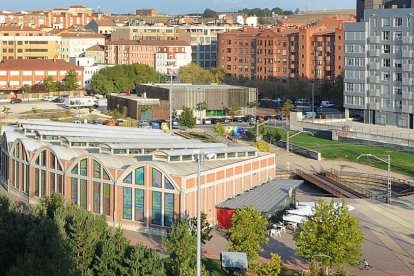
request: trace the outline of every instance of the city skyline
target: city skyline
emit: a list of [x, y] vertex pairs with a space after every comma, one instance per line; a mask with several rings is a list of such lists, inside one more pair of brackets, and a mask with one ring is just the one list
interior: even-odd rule
[[94, 0], [76, 1], [77, 2], [64, 0], [58, 3], [48, 0], [42, 0], [34, 2], [28, 1], [25, 4], [24, 1], [10, 2], [4, 3], [0, 6], [0, 10], [22, 11], [23, 10], [43, 9], [64, 8], [73, 5], [82, 5], [97, 10], [99, 7], [101, 11], [115, 13], [130, 13], [134, 14], [136, 9], [143, 8], [153, 8], [158, 9], [160, 13], [173, 14], [196, 13], [201, 13], [207, 8], [219, 11], [236, 11], [245, 8], [267, 8], [271, 9], [275, 7], [279, 7], [286, 10], [295, 10], [297, 7], [301, 11], [332, 9], [355, 9], [355, 0], [345, 0], [340, 2], [325, 0], [318, 1], [317, 3], [310, 3], [306, 0], [299, 0], [287, 2], [277, 1], [272, 2], [263, 0], [259, 0], [253, 2], [245, 0], [213, 0], [207, 3], [205, 1], [197, 0], [190, 1], [186, 0], [180, 1], [181, 5], [163, 0], [156, 0], [152, 1], [146, 0], [137, 3], [131, 0], [127, 0], [123, 1], [123, 5], [120, 5], [116, 2]]

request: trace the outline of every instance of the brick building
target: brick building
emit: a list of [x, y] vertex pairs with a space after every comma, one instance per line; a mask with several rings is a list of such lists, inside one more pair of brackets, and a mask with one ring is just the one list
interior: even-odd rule
[[106, 215], [108, 221], [131, 230], [142, 228], [160, 229], [171, 226], [179, 217], [196, 217], [197, 169], [194, 152], [199, 151], [212, 153], [213, 157], [201, 164], [201, 211], [206, 213], [208, 222], [215, 224], [217, 220], [216, 205], [230, 198], [269, 181], [275, 177], [275, 154], [260, 152], [255, 148], [250, 146], [230, 147], [220, 143], [205, 143], [164, 133], [160, 130], [89, 125], [53, 122], [20, 120], [17, 125], [4, 127], [0, 153], [0, 182], [10, 195], [24, 204], [36, 204], [40, 198], [56, 193], [61, 193], [65, 199], [92, 213]]
[[4, 59], [0, 64], [0, 89], [19, 89], [26, 84], [30, 86], [43, 81], [47, 77], [52, 77], [54, 81], [62, 81], [65, 77], [68, 70], [74, 70], [78, 73], [78, 77], [80, 88], [83, 86], [83, 67], [73, 65], [60, 59], [51, 59], [19, 60]]
[[151, 9], [137, 9], [136, 11], [136, 15], [139, 16], [156, 16], [158, 13], [157, 9], [153, 9], [153, 8]]

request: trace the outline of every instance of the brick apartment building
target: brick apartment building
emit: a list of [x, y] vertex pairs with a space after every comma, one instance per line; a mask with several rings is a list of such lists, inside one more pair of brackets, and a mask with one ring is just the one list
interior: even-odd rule
[[5, 59], [51, 59], [59, 57], [60, 53], [60, 47], [61, 37], [57, 36], [48, 36], [46, 32], [28, 27], [8, 26], [0, 26], [0, 60]]
[[79, 5], [74, 5], [67, 8], [58, 8], [51, 10], [37, 10], [21, 12], [0, 12], [0, 24], [32, 27], [37, 28], [44, 26], [50, 27], [56, 29], [64, 29], [75, 25], [79, 26], [83, 26], [89, 23], [92, 19], [101, 17], [101, 14], [92, 14], [92, 9]]
[[153, 9], [153, 8], [151, 9], [137, 9], [136, 11], [136, 15], [139, 16], [156, 16], [158, 13], [157, 9]]
[[343, 44], [344, 32], [343, 27], [344, 23], [355, 21], [353, 17], [343, 17], [338, 16], [322, 19], [313, 25], [282, 27], [284, 26], [267, 29], [245, 28], [218, 34], [218, 66], [224, 70], [226, 74], [234, 76], [242, 76], [255, 79], [286, 82], [290, 79], [296, 79], [300, 78], [313, 80], [317, 83], [330, 82], [342, 73], [344, 62], [344, 49]]
[[109, 42], [105, 47], [106, 63], [111, 64], [126, 64], [141, 63], [149, 66], [164, 74], [168, 74], [171, 70], [176, 72], [179, 67], [191, 63], [191, 48], [190, 44], [184, 41], [176, 40], [160, 40], [156, 41], [152, 40], [142, 40], [138, 41], [134, 40], [118, 40]]
[[83, 86], [83, 67], [73, 65], [60, 59], [50, 59], [18, 60], [4, 59], [0, 64], [0, 90], [17, 90], [26, 85], [30, 86], [43, 81], [47, 77], [52, 77], [54, 81], [62, 81], [65, 77], [68, 70], [74, 70], [78, 73], [78, 77], [80, 88]]

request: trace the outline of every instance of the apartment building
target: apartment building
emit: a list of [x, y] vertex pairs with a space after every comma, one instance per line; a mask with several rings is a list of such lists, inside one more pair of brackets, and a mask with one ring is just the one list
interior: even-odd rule
[[85, 49], [85, 57], [89, 58], [93, 58], [96, 64], [102, 64], [106, 63], [105, 52], [105, 46], [103, 45], [95, 45]]
[[79, 26], [83, 26], [89, 23], [94, 18], [102, 16], [100, 15], [92, 13], [92, 9], [79, 5], [74, 5], [67, 8], [58, 8], [51, 10], [39, 10], [19, 12], [8, 12], [6, 11], [0, 12], [0, 24], [23, 26], [38, 28], [42, 26], [51, 27], [55, 29], [64, 29], [75, 25]]
[[97, 33], [105, 35], [110, 35], [114, 30], [117, 25], [116, 24], [113, 20], [105, 18], [106, 19], [95, 19], [91, 21], [83, 27], [87, 30], [91, 30]]
[[60, 55], [60, 49], [61, 37], [55, 36], [48, 36], [46, 32], [27, 27], [7, 26], [0, 26], [0, 60], [9, 59], [49, 59], [58, 58]]
[[68, 62], [71, 57], [79, 57], [85, 55], [85, 50], [95, 45], [105, 45], [105, 36], [101, 34], [92, 32], [80, 31], [75, 32], [68, 32], [60, 34], [61, 38], [61, 58]]
[[139, 16], [156, 16], [158, 13], [157, 9], [153, 9], [153, 8], [151, 9], [137, 9], [136, 11], [136, 15]]
[[298, 27], [294, 26], [256, 29], [248, 28], [218, 34], [219, 41], [218, 50], [219, 55], [218, 64], [228, 75], [241, 76], [263, 80], [286, 82], [290, 79], [298, 79], [315, 80], [315, 83], [333, 82], [336, 77], [342, 74], [344, 61], [344, 32], [343, 25], [348, 22], [355, 22], [354, 17], [346, 17], [336, 16], [323, 19], [312, 25]]
[[177, 32], [175, 26], [167, 26], [161, 25], [163, 26], [128, 26], [116, 27], [114, 31], [112, 32], [111, 36], [111, 40], [160, 40], [173, 40], [177, 39]]
[[4, 59], [0, 64], [0, 89], [18, 89], [25, 85], [29, 85], [30, 86], [43, 81], [47, 77], [52, 77], [54, 81], [62, 81], [65, 77], [68, 70], [73, 70], [77, 71], [80, 88], [83, 88], [83, 67], [70, 64], [60, 59], [38, 59], [32, 60]]
[[366, 123], [384, 125], [394, 125], [413, 129], [414, 99], [413, 67], [414, 59], [413, 51], [414, 47], [413, 42], [414, 32], [413, 28], [414, 20], [412, 16], [414, 12], [414, 8], [388, 8], [383, 9], [366, 9], [363, 21], [345, 26], [345, 65], [344, 88], [344, 108], [364, 111], [364, 119]]
[[277, 28], [267, 29], [259, 33], [256, 37], [257, 48], [256, 63], [256, 78], [260, 80], [279, 81], [285, 82], [290, 78], [295, 78], [297, 74], [298, 47], [297, 42], [298, 31], [284, 28], [282, 26]]
[[243, 27], [242, 29], [238, 29], [218, 34], [218, 67], [224, 70], [227, 75], [235, 76], [242, 76], [250, 78], [256, 78], [256, 37], [261, 31], [260, 29]]
[[191, 46], [192, 50], [192, 62], [197, 64], [204, 68], [217, 67], [217, 34], [235, 29], [241, 28], [237, 26], [217, 26], [195, 25], [187, 25], [185, 26], [179, 26], [177, 29], [177, 36], [179, 40], [183, 40], [188, 42]]
[[356, 2], [357, 20], [359, 22], [363, 22], [364, 20], [364, 11], [365, 9], [369, 9], [400, 8], [414, 8], [414, 1], [412, 0], [357, 0]]
[[161, 40], [157, 41], [151, 40], [142, 40], [138, 41], [134, 40], [119, 40], [110, 42], [105, 46], [106, 58], [107, 64], [127, 64], [140, 63], [145, 64], [157, 70], [158, 72], [166, 74], [172, 71], [176, 72], [180, 66], [181, 66], [191, 63], [191, 48], [190, 44], [184, 41], [176, 40]]

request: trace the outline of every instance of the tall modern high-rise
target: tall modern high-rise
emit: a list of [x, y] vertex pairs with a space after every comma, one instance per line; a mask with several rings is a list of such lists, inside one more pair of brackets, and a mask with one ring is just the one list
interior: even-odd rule
[[364, 19], [364, 10], [369, 9], [378, 9], [399, 8], [413, 8], [414, 6], [414, 0], [356, 0], [357, 20], [358, 22], [362, 22]]
[[363, 110], [365, 123], [384, 125], [393, 125], [413, 129], [414, 97], [413, 69], [414, 57], [413, 53], [414, 47], [413, 41], [414, 33], [414, 8], [401, 8], [395, 3], [406, 2], [411, 5], [408, 1], [393, 1], [394, 5], [389, 6], [384, 5], [379, 9], [365, 9], [363, 21], [345, 25], [345, 55], [344, 96], [344, 107], [348, 109]]

